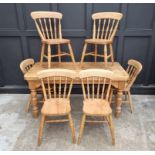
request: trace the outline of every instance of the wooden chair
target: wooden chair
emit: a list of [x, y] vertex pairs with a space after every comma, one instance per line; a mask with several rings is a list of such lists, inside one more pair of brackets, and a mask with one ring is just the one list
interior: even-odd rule
[[[123, 13], [111, 12], [100, 12], [92, 15], [93, 23], [93, 34], [91, 39], [86, 39], [84, 45], [81, 60], [81, 64], [83, 63], [85, 56], [94, 56], [94, 60], [95, 62], [97, 61], [97, 57], [101, 57], [104, 58], [105, 65], [109, 61], [107, 60], [111, 58], [112, 63], [114, 62], [113, 49], [112, 45], [113, 41], [115, 35], [120, 21], [123, 15], [121, 14]], [[89, 44], [91, 44], [95, 45], [94, 51], [92, 52], [86, 52], [88, 43]], [[104, 54], [98, 54], [98, 45], [102, 45], [104, 50], [103, 49]], [[108, 53], [109, 51], [109, 55]]]
[[[80, 76], [82, 83], [82, 88], [84, 97], [83, 106], [83, 114], [81, 122], [79, 135], [78, 140], [78, 144], [80, 144], [80, 143], [84, 128], [84, 126], [86, 122], [91, 123], [100, 123], [107, 122], [109, 126], [112, 138], [112, 143], [114, 146], [115, 142], [114, 128], [113, 124], [112, 119], [112, 110], [108, 101], [111, 87], [111, 82], [113, 74], [113, 72], [101, 69], [88, 69], [80, 72]], [[86, 117], [89, 116], [95, 116], [95, 117], [103, 119], [104, 120], [87, 120]]]
[[[20, 68], [23, 74], [23, 75], [29, 71], [33, 66], [34, 64], [34, 60], [30, 58], [31, 59], [26, 59], [21, 62], [20, 64]], [[28, 102], [26, 106], [25, 111], [28, 112], [30, 107], [31, 101], [31, 95], [30, 93], [28, 100]], [[37, 88], [38, 86], [38, 91], [40, 91], [40, 89], [39, 89], [41, 85], [42, 84], [38, 84]]]
[[[36, 26], [36, 27], [41, 38], [42, 46], [41, 53], [41, 57], [40, 61], [41, 65], [43, 63], [43, 59], [46, 58], [48, 61], [48, 68], [52, 67], [51, 66], [51, 58], [58, 57], [60, 63], [61, 61], [61, 57], [64, 56], [70, 56], [73, 62], [75, 62], [75, 61], [72, 48], [71, 45], [71, 41], [68, 39], [63, 39], [62, 37], [62, 33], [61, 24], [62, 14], [57, 12], [39, 11], [35, 11], [37, 12], [31, 12], [31, 15], [35, 22]], [[61, 50], [61, 46], [59, 46], [63, 44], [67, 44], [68, 45], [69, 53], [63, 52]], [[51, 47], [53, 45], [57, 45], [58, 49], [58, 53], [56, 54], [52, 54]], [[45, 47], [47, 44], [47, 54], [45, 54], [46, 47]]]
[[[72, 137], [72, 142], [75, 143], [75, 131], [73, 121], [71, 116], [70, 97], [73, 81], [73, 80], [75, 77], [75, 72], [71, 70], [63, 69], [49, 69], [45, 70], [38, 72], [38, 76], [41, 81], [45, 101], [41, 110], [41, 117], [39, 130], [38, 141], [38, 145], [40, 145], [41, 144], [43, 132], [44, 122], [50, 123], [54, 123], [63, 122], [69, 121], [69, 125], [71, 129]], [[50, 116], [67, 116], [67, 119], [50, 119]], [[54, 90], [52, 94], [51, 91], [52, 88]], [[46, 88], [47, 85], [47, 90]]]
[[[131, 94], [130, 90], [137, 77], [141, 71], [142, 69], [142, 64], [139, 62], [135, 60], [132, 59], [128, 61], [128, 66], [126, 71], [129, 75], [129, 78], [127, 82], [124, 91], [123, 89], [123, 93], [125, 96], [125, 100], [121, 102], [125, 103], [128, 103], [130, 107], [131, 112], [135, 111], [134, 110], [132, 101]], [[110, 102], [110, 103], [114, 102], [112, 100], [112, 96], [116, 90], [115, 89], [111, 89]]]

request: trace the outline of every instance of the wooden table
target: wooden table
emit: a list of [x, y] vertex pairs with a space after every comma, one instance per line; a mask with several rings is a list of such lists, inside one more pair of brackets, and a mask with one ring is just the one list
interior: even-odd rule
[[[80, 84], [79, 71], [83, 70], [84, 69], [94, 68], [101, 69], [106, 69], [114, 72], [115, 73], [115, 77], [113, 83], [112, 81], [112, 85], [116, 88], [117, 92], [115, 101], [116, 105], [115, 112], [116, 117], [119, 117], [121, 113], [122, 95], [122, 91], [124, 88], [125, 87], [125, 83], [128, 79], [129, 78], [127, 73], [126, 72], [121, 66], [120, 64], [116, 62], [112, 65], [112, 63], [108, 63], [106, 66], [102, 63], [104, 62], [95, 62], [97, 63], [91, 62], [86, 62], [81, 66], [79, 62], [74, 63], [70, 62], [60, 62], [62, 63], [56, 62], [52, 62], [51, 64], [52, 68], [59, 68], [70, 69], [76, 71], [77, 75], [76, 79], [74, 80], [74, 84]], [[42, 70], [47, 69], [47, 63], [44, 63], [42, 67], [40, 64], [41, 63], [37, 63], [25, 74], [24, 78], [28, 81], [28, 85], [31, 92], [32, 100], [32, 106], [34, 118], [37, 118], [38, 116], [38, 104], [37, 97], [36, 88], [40, 82], [38, 78], [37, 77], [37, 72]]]

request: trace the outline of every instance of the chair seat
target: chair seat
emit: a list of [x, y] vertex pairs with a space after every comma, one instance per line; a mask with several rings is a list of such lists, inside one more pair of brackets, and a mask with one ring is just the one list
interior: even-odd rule
[[61, 98], [51, 98], [53, 99], [48, 99], [45, 101], [43, 106], [41, 110], [41, 113], [45, 115], [63, 115], [69, 113], [71, 110], [70, 103], [69, 99]]
[[88, 99], [84, 100], [83, 112], [88, 115], [101, 115], [105, 116], [111, 114], [112, 112], [112, 110], [110, 106], [108, 101], [101, 99]]
[[69, 43], [71, 41], [68, 39], [45, 39], [47, 40], [43, 40], [42, 42], [48, 44], [62, 44]]
[[109, 40], [99, 39], [86, 39], [85, 41], [86, 43], [97, 44], [109, 44], [113, 42]]

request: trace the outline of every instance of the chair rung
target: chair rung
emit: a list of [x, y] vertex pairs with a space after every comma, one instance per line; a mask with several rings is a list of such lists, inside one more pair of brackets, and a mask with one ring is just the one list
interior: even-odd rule
[[44, 122], [49, 123], [53, 123], [64, 122], [68, 122], [70, 120], [66, 119], [61, 119], [63, 120], [47, 120]]
[[99, 121], [91, 120], [87, 120], [84, 122], [91, 123], [102, 123], [106, 122], [107, 124], [107, 121]]
[[90, 55], [94, 56], [95, 55], [94, 52], [88, 52], [90, 53], [85, 53], [85, 56]]
[[[60, 52], [62, 53], [58, 54], [51, 55], [52, 59], [54, 57], [64, 56], [66, 55], [70, 56], [70, 54], [65, 52]], [[48, 59], [48, 56], [46, 55], [42, 56]]]

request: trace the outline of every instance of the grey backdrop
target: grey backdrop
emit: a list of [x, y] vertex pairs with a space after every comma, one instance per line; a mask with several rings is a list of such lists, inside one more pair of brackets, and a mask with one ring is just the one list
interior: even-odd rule
[[[72, 40], [72, 44], [76, 60], [76, 62], [80, 60], [83, 44], [84, 38], [91, 36], [92, 23], [91, 16], [92, 13], [104, 11], [115, 11], [122, 12], [124, 16], [120, 24], [119, 29], [115, 38], [114, 44], [114, 48], [115, 60], [121, 63], [125, 67], [128, 60], [132, 58], [140, 61], [143, 65], [143, 70], [132, 90], [137, 93], [155, 93], [155, 24], [155, 4], [95, 4], [89, 3], [85, 4], [32, 4], [24, 3], [26, 4], [0, 4], [0, 93], [19, 92], [24, 92], [27, 90], [26, 83], [23, 79], [19, 66], [20, 62], [24, 59], [31, 57], [38, 61], [40, 56], [40, 40], [37, 33], [34, 23], [30, 16], [31, 11], [39, 10], [58, 11], [63, 13], [63, 19], [62, 24], [63, 32], [63, 36]], [[92, 60], [91, 56], [88, 60]]]

